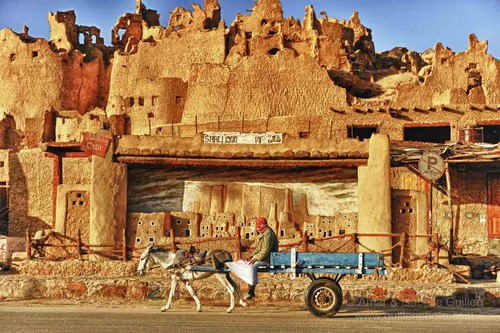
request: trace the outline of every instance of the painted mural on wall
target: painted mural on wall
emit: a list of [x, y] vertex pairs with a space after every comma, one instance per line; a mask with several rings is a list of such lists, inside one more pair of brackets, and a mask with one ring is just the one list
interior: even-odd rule
[[[303, 231], [311, 238], [324, 238], [356, 231], [357, 224], [357, 182], [355, 170], [311, 170], [281, 171], [273, 170], [259, 171], [242, 169], [238, 171], [218, 168], [206, 170], [188, 169], [184, 170], [154, 169], [129, 169], [128, 206], [129, 214], [134, 221], [138, 219], [136, 213], [149, 214], [165, 213], [170, 216], [159, 218], [158, 224], [168, 220], [174, 233], [179, 237], [232, 237], [236, 226], [240, 227], [242, 238], [253, 239], [256, 235], [254, 228], [255, 220], [260, 216], [265, 216], [277, 232], [279, 237], [291, 239], [300, 237]], [[149, 237], [140, 237], [141, 242]]]

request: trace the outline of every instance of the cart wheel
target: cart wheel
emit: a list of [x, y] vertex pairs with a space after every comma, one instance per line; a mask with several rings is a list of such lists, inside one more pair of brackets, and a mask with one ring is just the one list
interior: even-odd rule
[[333, 317], [338, 311], [342, 304], [342, 290], [338, 283], [328, 278], [320, 278], [313, 281], [308, 287], [305, 293], [305, 302], [309, 311], [316, 316], [321, 317]]

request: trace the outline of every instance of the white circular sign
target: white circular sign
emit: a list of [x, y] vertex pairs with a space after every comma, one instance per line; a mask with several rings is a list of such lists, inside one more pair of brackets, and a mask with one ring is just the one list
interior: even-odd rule
[[423, 177], [431, 181], [438, 180], [444, 174], [445, 168], [445, 164], [443, 160], [439, 154], [435, 153], [425, 153], [421, 158], [418, 164], [419, 170]]

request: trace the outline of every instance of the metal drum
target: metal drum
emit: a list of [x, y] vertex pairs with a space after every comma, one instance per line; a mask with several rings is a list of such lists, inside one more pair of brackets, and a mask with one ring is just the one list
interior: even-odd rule
[[483, 127], [465, 127], [467, 128], [463, 128], [459, 129], [458, 136], [458, 141], [465, 143], [477, 143], [484, 142], [484, 136]]

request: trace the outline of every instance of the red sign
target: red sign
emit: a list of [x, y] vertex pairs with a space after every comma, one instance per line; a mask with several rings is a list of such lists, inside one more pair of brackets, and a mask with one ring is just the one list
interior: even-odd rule
[[91, 154], [96, 155], [101, 157], [105, 157], [108, 150], [111, 139], [107, 137], [101, 135], [85, 132], [83, 134], [83, 140], [81, 145], [81, 149]]

